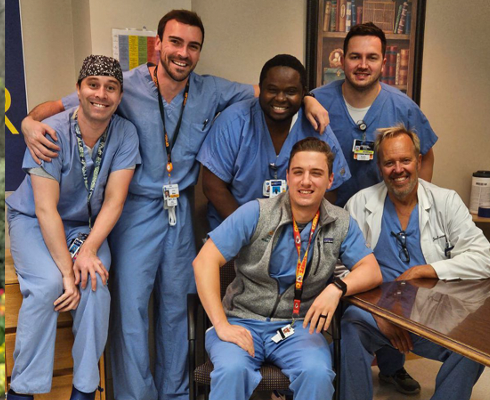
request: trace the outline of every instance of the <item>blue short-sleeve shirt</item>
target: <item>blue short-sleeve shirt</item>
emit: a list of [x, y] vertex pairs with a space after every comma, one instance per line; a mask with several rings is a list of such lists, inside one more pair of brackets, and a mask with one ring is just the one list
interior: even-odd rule
[[[249, 244], [256, 228], [260, 213], [258, 201], [254, 200], [241, 206], [220, 225], [216, 229], [209, 233], [209, 236], [223, 256], [228, 261], [237, 255], [241, 248]], [[288, 224], [283, 228], [279, 238], [272, 252], [269, 268], [270, 276], [278, 281], [280, 294], [294, 283], [298, 256], [294, 241], [293, 224]], [[348, 233], [341, 244], [340, 253], [341, 260], [350, 269], [363, 258], [373, 252], [366, 245], [362, 234], [355, 220], [350, 216]], [[301, 257], [303, 257], [308, 244], [311, 227], [311, 221], [301, 230]], [[308, 254], [308, 269], [316, 247], [311, 245]], [[318, 228], [311, 242], [314, 244]]]
[[[87, 190], [84, 182], [75, 131], [75, 121], [72, 116], [77, 108], [73, 108], [42, 121], [57, 131], [58, 140], [57, 145], [61, 148], [58, 157], [53, 158], [52, 162], [42, 162], [41, 167], [50, 175], [59, 182], [60, 188], [58, 211], [63, 221], [88, 222]], [[110, 173], [119, 170], [129, 168], [140, 163], [141, 159], [138, 148], [138, 138], [134, 125], [128, 121], [114, 114], [109, 124], [107, 132], [106, 144], [103, 153], [100, 169], [91, 201], [92, 215], [96, 216], [101, 209], [104, 197], [104, 192]], [[7, 204], [11, 209], [29, 216], [35, 217], [35, 206], [31, 178], [28, 174], [19, 187], [7, 200]], [[85, 146], [85, 155], [87, 171], [90, 183], [95, 166], [94, 163], [100, 139], [93, 148], [92, 158]], [[23, 162], [24, 171], [39, 167], [30, 154], [26, 149]]]
[[[350, 178], [350, 172], [339, 143], [329, 126], [321, 136], [316, 132], [300, 110], [297, 120], [288, 135], [279, 154], [276, 153], [258, 98], [240, 102], [229, 107], [216, 120], [198, 155], [197, 159], [216, 176], [228, 184], [232, 194], [240, 205], [257, 198], [263, 198], [263, 184], [265, 180], [274, 179], [286, 179], [286, 173], [291, 149], [295, 143], [307, 137], [315, 137], [329, 144], [335, 156], [333, 167], [334, 181], [331, 190], [337, 188]], [[222, 221], [214, 205], [208, 204], [208, 218], [212, 229], [216, 228]]]
[[[166, 168], [167, 156], [164, 140], [163, 125], [158, 103], [158, 92], [148, 70], [148, 66], [145, 64], [124, 73], [124, 94], [117, 113], [132, 122], [136, 127], [139, 138], [142, 163], [136, 170], [129, 189], [130, 193], [151, 198], [162, 198], [162, 186], [168, 183]], [[173, 166], [172, 183], [177, 183], [181, 191], [196, 184], [200, 166], [196, 161], [197, 154], [211, 126], [215, 115], [234, 103], [254, 96], [253, 86], [241, 84], [212, 76], [201, 76], [191, 72], [189, 76], [189, 87], [188, 100], [184, 110], [182, 122], [176, 141], [171, 153]], [[163, 99], [166, 129], [171, 143], [173, 141], [176, 126], [182, 109], [184, 89], [169, 104]], [[79, 101], [73, 94], [63, 99], [65, 108]]]
[[[313, 91], [317, 100], [329, 111], [330, 125], [339, 142], [350, 169], [352, 178], [339, 188], [336, 204], [343, 207], [349, 198], [361, 190], [380, 182], [381, 178], [378, 172], [376, 154], [373, 160], [367, 161], [358, 161], [354, 159], [352, 150], [354, 139], [363, 139], [363, 133], [349, 114], [342, 92], [343, 79], [318, 88]], [[409, 129], [415, 131], [420, 139], [422, 156], [426, 154], [436, 142], [438, 138], [432, 129], [429, 122], [418, 106], [407, 96], [397, 89], [381, 82], [381, 90], [365, 116], [364, 121], [367, 126], [364, 137], [368, 141], [374, 141], [376, 137], [376, 129], [390, 127], [402, 123]]]

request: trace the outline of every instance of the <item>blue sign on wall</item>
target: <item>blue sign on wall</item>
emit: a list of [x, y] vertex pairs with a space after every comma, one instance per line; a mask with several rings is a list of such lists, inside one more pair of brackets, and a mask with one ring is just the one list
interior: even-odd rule
[[16, 189], [23, 180], [25, 175], [21, 168], [23, 156], [26, 148], [20, 127], [22, 119], [26, 116], [27, 112], [24, 67], [20, 12], [19, 0], [10, 0], [5, 2], [5, 27], [6, 31], [5, 40], [5, 78], [6, 82], [5, 97], [5, 142], [6, 172], [5, 191], [12, 191]]

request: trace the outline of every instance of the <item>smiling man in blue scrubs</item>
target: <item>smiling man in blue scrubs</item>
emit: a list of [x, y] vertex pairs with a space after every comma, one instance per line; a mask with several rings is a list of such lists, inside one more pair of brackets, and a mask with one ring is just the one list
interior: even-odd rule
[[281, 54], [267, 61], [262, 69], [259, 82], [260, 92], [259, 98], [242, 101], [227, 108], [216, 120], [197, 157], [204, 167], [203, 172], [203, 183], [204, 193], [210, 202], [208, 206], [208, 218], [211, 230], [215, 229], [221, 222], [241, 205], [256, 198], [272, 197], [286, 190], [286, 171], [292, 146], [298, 141], [307, 137], [316, 137], [328, 144], [335, 156], [333, 167], [334, 180], [330, 190], [335, 189], [351, 177], [339, 143], [329, 126], [321, 135], [314, 130], [304, 115], [301, 105], [306, 92], [306, 70], [299, 60], [290, 55]]
[[[114, 114], [123, 96], [123, 77], [119, 62], [109, 57], [92, 55], [85, 59], [77, 82], [78, 106], [43, 121], [57, 131], [60, 154], [53, 162], [38, 165], [27, 150], [22, 165], [28, 175], [18, 189], [7, 199], [11, 249], [23, 299], [19, 313], [11, 383], [8, 400], [32, 400], [34, 394], [51, 392], [57, 320], [59, 312], [71, 311], [73, 318], [73, 391], [70, 400], [94, 400], [99, 381], [98, 363], [106, 344], [109, 322], [110, 294], [106, 285], [111, 265], [111, 256], [106, 238], [121, 214], [135, 166], [141, 162], [136, 129], [130, 122]], [[74, 256], [78, 244], [79, 250]]]
[[[265, 361], [276, 364], [291, 381], [290, 389], [296, 400], [320, 400], [332, 398], [334, 374], [328, 344], [320, 331], [327, 329], [341, 297], [372, 288], [382, 282], [379, 267], [370, 249], [366, 246], [358, 226], [346, 211], [329, 203], [324, 197], [325, 191], [332, 185], [333, 177], [331, 171], [334, 156], [326, 143], [316, 138], [306, 138], [296, 143], [291, 150], [286, 176], [288, 191], [272, 198], [253, 200], [240, 207], [217, 228], [209, 234], [209, 238], [193, 263], [199, 296], [213, 326], [206, 334], [206, 349], [214, 366], [211, 376], [211, 400], [248, 400], [261, 379], [260, 368]], [[235, 261], [236, 277], [229, 287], [221, 304], [220, 297], [219, 268], [238, 254]], [[351, 271], [345, 280], [331, 278], [339, 257]]]

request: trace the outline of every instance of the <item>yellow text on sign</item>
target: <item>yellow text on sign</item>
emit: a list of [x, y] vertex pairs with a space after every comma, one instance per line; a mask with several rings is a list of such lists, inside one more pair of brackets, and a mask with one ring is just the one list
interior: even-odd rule
[[[19, 134], [18, 130], [15, 127], [9, 119], [7, 115], [5, 115], [5, 124], [12, 134]], [[11, 96], [7, 88], [5, 88], [5, 112], [6, 114], [11, 105]]]

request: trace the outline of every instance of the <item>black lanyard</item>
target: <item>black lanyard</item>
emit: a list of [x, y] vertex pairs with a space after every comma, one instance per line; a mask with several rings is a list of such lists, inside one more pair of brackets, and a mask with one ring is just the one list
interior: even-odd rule
[[101, 138], [97, 151], [95, 162], [95, 167], [92, 175], [92, 179], [89, 188], [88, 180], [88, 176], [87, 172], [83, 141], [77, 119], [77, 115], [75, 115], [75, 130], [79, 152], [79, 156], [82, 167], [82, 173], [84, 181], [85, 186], [88, 192], [87, 199], [87, 203], [89, 218], [89, 228], [92, 229], [92, 212], [91, 205], [90, 201], [95, 188], [96, 183], [100, 168], [103, 153], [105, 146], [107, 135], [108, 129], [107, 127]]
[[157, 92], [159, 103], [159, 108], [162, 121], [163, 125], [165, 144], [167, 156], [167, 164], [166, 168], [168, 173], [169, 179], [173, 167], [171, 159], [171, 151], [175, 144], [179, 133], [185, 107], [187, 102], [189, 89], [189, 78], [187, 81], [184, 92], [184, 97], [180, 114], [179, 119], [174, 132], [172, 144], [171, 145], [169, 140], [168, 135], [165, 124], [165, 114], [162, 97], [160, 93], [158, 79], [157, 75], [158, 65], [154, 69], [154, 76], [153, 80], [157, 87]]

